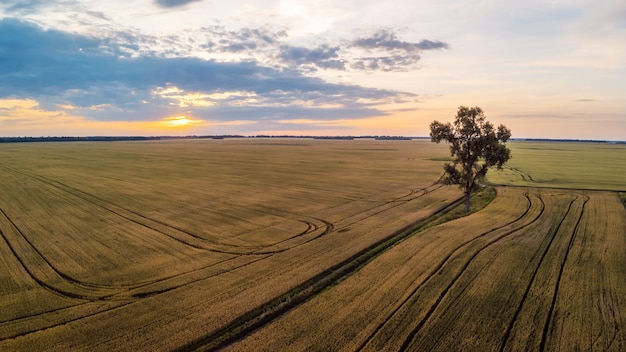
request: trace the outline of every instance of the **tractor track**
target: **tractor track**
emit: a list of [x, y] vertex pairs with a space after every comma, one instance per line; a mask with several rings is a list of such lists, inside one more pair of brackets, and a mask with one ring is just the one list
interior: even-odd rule
[[[516, 229], [510, 231], [500, 236], [489, 242], [468, 259], [468, 260], [459, 272], [450, 283], [440, 294], [435, 303], [431, 307], [426, 315], [410, 333], [401, 346], [400, 350], [405, 352], [421, 329], [430, 318], [438, 306], [445, 297], [454, 284], [455, 284], [472, 262], [483, 250], [505, 237], [507, 237], [538, 221], [543, 214], [545, 208], [545, 204], [541, 198], [542, 206], [542, 210], [532, 222]], [[560, 223], [562, 223], [568, 215], [569, 209], [567, 211]]]
[[505, 167], [507, 168], [513, 172], [521, 177], [523, 181], [526, 181], [535, 182], [535, 181], [531, 175], [523, 172], [520, 169], [511, 167]]
[[214, 351], [224, 347], [231, 343], [240, 339], [268, 324], [272, 321], [304, 303], [327, 288], [340, 282], [352, 274], [360, 267], [385, 251], [392, 246], [415, 233], [418, 229], [426, 225], [434, 218], [448, 211], [462, 202], [464, 198], [460, 197], [438, 209], [429, 217], [405, 226], [343, 261], [290, 290], [243, 314], [221, 328], [211, 332], [207, 335], [178, 348], [177, 351]]
[[[176, 278], [213, 267], [243, 257], [240, 255], [222, 260], [202, 267], [157, 279], [121, 285], [115, 285], [92, 283], [79, 280], [63, 272], [47, 259], [44, 255], [26, 236], [4, 210], [0, 208], [0, 214], [10, 225], [16, 235], [14, 239], [10, 239], [4, 231], [0, 230], [0, 234], [13, 254], [30, 277], [42, 287], [62, 297], [91, 301], [119, 299], [125, 300], [147, 296], [147, 294], [134, 294], [124, 297], [130, 292]], [[48, 282], [40, 276], [50, 276], [57, 277], [62, 287], [64, 282], [68, 287], [62, 288]], [[44, 273], [38, 276], [31, 267], [38, 267]], [[29, 261], [38, 261], [39, 265], [35, 263], [29, 263], [28, 252], [36, 258]], [[16, 249], [15, 241], [22, 242], [22, 250]], [[209, 277], [222, 274], [227, 271], [219, 271]], [[160, 290], [164, 292], [181, 286]], [[251, 258], [252, 263], [259, 258]]]
[[[414, 339], [421, 329], [430, 318], [437, 307], [448, 293], [448, 292], [457, 281], [476, 256], [486, 248], [501, 239], [520, 230], [537, 221], [543, 213], [545, 206], [542, 200], [542, 211], [533, 221], [533, 222], [514, 230], [491, 241], [484, 247], [478, 250], [466, 263], [458, 274], [453, 279], [447, 287], [440, 294], [438, 298], [428, 311], [426, 315], [411, 332], [407, 337], [401, 346], [400, 351], [406, 351]], [[553, 237], [557, 234], [558, 230], [569, 214], [572, 205], [575, 200], [574, 198], [570, 203], [565, 214], [559, 223], [558, 228], [553, 233]], [[551, 239], [546, 250], [550, 247], [554, 238]], [[578, 220], [579, 222], [582, 217], [582, 211]], [[542, 253], [544, 257], [546, 252]], [[541, 260], [543, 262], [543, 256]]]
[[[116, 305], [112, 307], [108, 307], [91, 314], [83, 315], [73, 318], [65, 320], [59, 323], [54, 323], [42, 328], [33, 329], [10, 335], [0, 337], [0, 342], [4, 340], [11, 339], [19, 337], [65, 325], [70, 323], [99, 315], [116, 309], [134, 304], [142, 299], [180, 288], [206, 280], [250, 265], [267, 258], [269, 256], [265, 256], [239, 265], [228, 270], [221, 271], [201, 278], [163, 289], [130, 295], [130, 299], [110, 301], [111, 300], [98, 300], [101, 302], [110, 302]], [[8, 320], [0, 322], [0, 328], [5, 325], [13, 324], [37, 317], [42, 317], [48, 314], [54, 314], [65, 310], [69, 310], [81, 305], [94, 303], [94, 301], [83, 300], [83, 302], [67, 307], [61, 308]], [[158, 281], [165, 281], [180, 276], [187, 275], [190, 273], [207, 269], [208, 267], [196, 269], [189, 272], [181, 273], [170, 277], [157, 280], [153, 283], [148, 283], [143, 287], [158, 283]], [[62, 296], [67, 297], [64, 293], [57, 293]]]
[[[523, 295], [513, 316], [508, 325], [499, 350], [502, 352], [505, 348], [513, 328], [522, 310], [524, 304], [534, 283], [536, 278], [543, 263], [560, 229], [571, 210], [572, 206], [578, 197], [576, 197], [570, 201], [566, 212], [564, 216], [553, 231], [548, 243], [544, 249], [527, 285]], [[579, 222], [582, 217], [582, 211], [578, 220]], [[582, 206], [586, 203], [586, 199]]]
[[[150, 218], [140, 213], [113, 203], [64, 183], [41, 176], [13, 169], [5, 166], [4, 168], [16, 173], [32, 178], [69, 194], [109, 212], [128, 221], [149, 229], [195, 249], [204, 250], [217, 253], [237, 255], [253, 255], [279, 253], [307, 243], [326, 235], [335, 230], [339, 230], [414, 200], [443, 187], [443, 185], [435, 183], [421, 189], [413, 189], [407, 194], [379, 204], [360, 213], [354, 214], [347, 218], [357, 218], [351, 222], [335, 228], [334, 224], [325, 220], [312, 217], [305, 221], [306, 216], [300, 214], [292, 213], [301, 222], [307, 225], [307, 229], [280, 241], [262, 246], [246, 247], [215, 242], [159, 220]], [[276, 250], [267, 250], [267, 249], [303, 236], [311, 234], [319, 230], [318, 234], [304, 241]], [[275, 216], [284, 217], [284, 212], [272, 209], [272, 211], [248, 208], [245, 209], [261, 212]], [[182, 236], [176, 236], [157, 228], [160, 225], [171, 231], [185, 234]], [[193, 242], [209, 242], [213, 247], [204, 246]], [[231, 250], [218, 249], [219, 246], [231, 247]], [[191, 240], [180, 238], [184, 236], [191, 237]], [[130, 213], [133, 217], [123, 214], [122, 212]], [[157, 226], [149, 225], [150, 222], [157, 224]], [[372, 212], [375, 208], [380, 210]], [[365, 216], [358, 216], [365, 213]], [[112, 209], [117, 208], [122, 211]], [[142, 220], [132, 218], [137, 217]]]
[[[176, 241], [192, 248], [227, 254], [241, 254], [239, 253], [232, 253], [201, 245], [193, 242], [165, 232], [157, 228], [154, 224], [161, 225], [181, 233], [197, 241], [204, 242], [208, 242], [213, 245], [220, 245], [211, 241], [189, 232], [170, 225], [158, 220], [152, 219], [134, 211], [117, 205], [98, 197], [61, 182], [37, 175], [30, 174], [25, 172], [6, 167], [5, 168], [13, 172], [26, 176], [53, 187], [107, 211], [119, 217], [168, 237]], [[141, 221], [121, 213], [123, 211], [145, 220]], [[117, 208], [120, 210], [115, 210], [111, 208]], [[145, 222], [152, 222], [152, 225]], [[108, 207], [102, 204], [103, 203], [109, 206]]]
[[581, 221], [584, 215], [585, 207], [590, 199], [590, 197], [585, 195], [585, 199], [583, 203], [581, 211], [571, 235], [566, 251], [561, 263], [558, 276], [555, 284], [553, 297], [552, 298], [549, 311], [546, 317], [545, 323], [543, 329], [540, 347], [540, 351], [545, 351], [549, 330], [554, 313], [554, 310], [559, 292], [561, 281], [566, 263], [570, 252], [576, 237], [579, 227]]
[[113, 292], [101, 289], [96, 285], [83, 282], [79, 280], [75, 279], [59, 270], [55, 265], [50, 262], [17, 226], [11, 218], [7, 215], [3, 209], [0, 209], [0, 213], [8, 222], [18, 235], [17, 240], [22, 242], [27, 245], [28, 251], [36, 255], [35, 261], [40, 259], [48, 270], [48, 273], [53, 275], [67, 283], [81, 293], [71, 292], [54, 286], [48, 283], [31, 269], [25, 256], [16, 247], [4, 232], [0, 230], [0, 233], [14, 255], [29, 275], [29, 276], [43, 287], [57, 294], [70, 298], [93, 301], [107, 299], [111, 297]]
[[[475, 237], [460, 244], [449, 252], [447, 256], [442, 259], [418, 285], [410, 293], [376, 328], [356, 350], [362, 350], [407, 303], [432, 279], [438, 274], [451, 259], [453, 255], [459, 251], [464, 247], [475, 241], [503, 228], [510, 226], [522, 220], [529, 213], [532, 208], [532, 201], [528, 193], [524, 194], [529, 203], [521, 215], [507, 223], [482, 233]], [[544, 212], [545, 204], [539, 195], [537, 197], [541, 203], [541, 208], [538, 215], [526, 224], [508, 231], [491, 241], [481, 248], [471, 257], [468, 260], [459, 273], [452, 281], [419, 324], [417, 331], [425, 323], [450, 288], [477, 254], [492, 244], [509, 235], [525, 227], [529, 226], [538, 220]]]
[[[357, 223], [375, 216], [384, 212], [400, 206], [406, 203], [422, 197], [429, 193], [440, 189], [445, 186], [434, 183], [422, 189], [412, 190], [409, 194], [387, 201], [367, 210], [357, 214], [352, 215], [337, 221], [337, 230], [347, 228]], [[345, 224], [344, 221], [350, 221]]]
[[[475, 237], [460, 244], [456, 247], [444, 258], [433, 269], [426, 277], [394, 310], [373, 332], [362, 344], [359, 348], [359, 350], [365, 347], [371, 340], [420, 290], [423, 287], [440, 272], [453, 257], [454, 254], [458, 252], [471, 243], [487, 236], [492, 233], [508, 226], [510, 226], [520, 221], [529, 213], [532, 208], [532, 201], [529, 195], [524, 194], [528, 201], [528, 205], [523, 213], [515, 219], [507, 223], [482, 233]], [[414, 330], [414, 334], [410, 335], [405, 344], [408, 344], [430, 317], [434, 311], [450, 289], [477, 255], [488, 247], [500, 240], [536, 222], [544, 212], [545, 204], [539, 195], [537, 197], [541, 204], [540, 212], [528, 223], [508, 231], [491, 240], [482, 247], [478, 249], [474, 253], [461, 268], [459, 272], [452, 280], [439, 296], [435, 303], [430, 308], [426, 315]], [[408, 346], [404, 346], [400, 349], [404, 349]]]
[[32, 272], [25, 263], [21, 256], [17, 253], [15, 249], [8, 240], [2, 230], [0, 230], [0, 234], [7, 245], [17, 260], [27, 273], [31, 279], [35, 281], [39, 285], [48, 291], [60, 296], [70, 298], [85, 300], [85, 298], [81, 295], [76, 294], [59, 289], [47, 283]]
[[[44, 177], [5, 167], [13, 172], [35, 179], [41, 182], [96, 206], [126, 220], [168, 237], [176, 241], [192, 248], [216, 253], [236, 255], [252, 255], [277, 253], [306, 243], [332, 232], [333, 224], [322, 219], [311, 217], [307, 220], [301, 219], [308, 217], [297, 214], [298, 221], [307, 225], [307, 229], [278, 242], [266, 245], [246, 247], [247, 246], [230, 245], [213, 241], [162, 221], [150, 218], [140, 213], [113, 203], [101, 198], [61, 182]], [[308, 240], [277, 251], [269, 251], [265, 249], [315, 232], [319, 233]], [[279, 212], [273, 212], [265, 211], [266, 214], [283, 217]], [[219, 249], [220, 245], [231, 249]], [[249, 210], [262, 211], [258, 209], [245, 208]], [[179, 236], [174, 235], [169, 232], [179, 233]], [[164, 227], [165, 231], [158, 228]], [[130, 216], [122, 213], [127, 212]], [[204, 244], [209, 242], [210, 246]]]
[[[109, 311], [134, 304], [139, 299], [156, 295], [206, 280], [252, 264], [256, 262], [268, 258], [271, 254], [243, 264], [225, 271], [219, 272], [212, 275], [171, 287], [153, 292], [144, 293], [139, 296], [132, 296], [137, 299], [131, 301], [119, 301], [119, 305], [101, 310], [95, 313], [78, 317], [41, 328], [15, 334], [1, 338], [0, 341], [14, 338], [49, 329], [105, 313]], [[315, 293], [328, 286], [328, 277], [324, 281], [326, 275], [331, 275], [339, 270], [334, 266], [330, 272], [325, 272], [306, 282], [303, 285], [309, 288], [316, 282], [323, 281], [326, 286], [317, 286]], [[44, 312], [7, 321], [0, 323], [0, 327], [5, 324], [9, 324], [39, 316], [72, 308], [77, 305], [53, 310], [48, 312]], [[209, 267], [220, 263], [216, 263], [207, 267], [196, 269], [195, 270], [152, 281], [136, 288], [137, 289], [191, 273], [194, 272], [204, 270]], [[439, 211], [443, 211], [455, 204], [460, 203], [461, 199], [459, 199]], [[309, 299], [314, 292], [309, 292], [305, 299]], [[256, 309], [266, 309], [264, 305]], [[91, 303], [89, 302], [83, 302], [78, 305]], [[224, 261], [233, 260], [237, 258], [232, 258]], [[288, 308], [290, 309], [296, 306], [294, 305]], [[403, 229], [395, 232], [400, 233]], [[333, 231], [330, 228], [326, 231]], [[237, 336], [242, 338], [243, 335]], [[270, 322], [266, 320], [264, 323]], [[370, 246], [375, 248], [375, 245]], [[336, 267], [341, 267], [341, 264]], [[342, 278], [345, 277], [342, 273]], [[65, 296], [63, 293], [61, 296]]]
[[[62, 272], [49, 261], [45, 257], [18, 227], [2, 208], [0, 214], [6, 218], [11, 226], [24, 242], [28, 243], [30, 251], [36, 254], [39, 259], [63, 282], [79, 291], [87, 291], [88, 294], [74, 292], [57, 287], [38, 277], [29, 266], [22, 253], [13, 246], [10, 239], [0, 230], [3, 239], [26, 272], [38, 285], [51, 292], [62, 297], [82, 300], [82, 302], [66, 307], [38, 313], [0, 322], [0, 327], [39, 317], [57, 313], [95, 302], [107, 302], [113, 306], [100, 309], [96, 312], [53, 323], [43, 327], [20, 332], [1, 337], [0, 341], [14, 338], [49, 329], [98, 315], [116, 309], [136, 303], [138, 300], [163, 293], [212, 278], [252, 264], [258, 261], [263, 260], [273, 255], [304, 244], [330, 233], [335, 230], [332, 223], [320, 219], [312, 218], [323, 225], [304, 220], [299, 220], [308, 225], [305, 230], [289, 238], [277, 242], [271, 245], [280, 244], [308, 234], [320, 231], [316, 236], [293, 246], [274, 251], [253, 250], [243, 254], [238, 252], [225, 252], [236, 256], [199, 268], [158, 279], [125, 285], [110, 285], [84, 282], [76, 279]], [[100, 201], [111, 206], [120, 208], [134, 215], [195, 237], [199, 237], [160, 221], [148, 218], [136, 212], [129, 210], [57, 181], [5, 167], [4, 168], [18, 174], [32, 178], [95, 205], [127, 220], [145, 227], [172, 238], [169, 234], [124, 215], [97, 202]], [[180, 284], [141, 293], [141, 289], [204, 270], [217, 265], [240, 258], [247, 255], [260, 256], [228, 269], [219, 271], [207, 276]], [[379, 214], [427, 194], [429, 188], [435, 187], [431, 192], [443, 186], [433, 184], [422, 189], [414, 190], [407, 194], [365, 210], [361, 214], [368, 213], [362, 220]], [[393, 206], [378, 210], [372, 214], [371, 210], [391, 205]], [[276, 215], [276, 211], [272, 210], [269, 214]], [[303, 217], [298, 214], [292, 213], [293, 215]], [[408, 199], [402, 199], [412, 196], [416, 195]], [[96, 201], [88, 197], [94, 197]], [[214, 251], [220, 253], [225, 253], [221, 251]]]
[[[4, 210], [0, 208], [0, 215], [6, 219], [18, 237], [12, 240], [8, 238], [7, 234], [0, 229], [0, 234], [6, 244], [27, 274], [38, 284], [46, 290], [63, 297], [87, 301], [118, 300], [126, 300], [150, 296], [152, 293], [137, 293], [126, 296], [131, 292], [172, 279], [211, 268], [239, 258], [235, 257], [225, 259], [206, 266], [161, 278], [127, 285], [109, 285], [85, 282], [67, 275], [50, 262], [17, 226]], [[219, 271], [203, 279], [223, 274], [267, 257], [267, 255], [227, 270]], [[46, 281], [42, 276], [49, 276], [56, 277], [59, 282], [66, 284], [66, 288], [59, 287]], [[27, 260], [28, 255], [17, 249], [14, 242], [22, 242], [22, 247], [26, 247], [26, 251], [35, 257], [35, 259]], [[173, 287], [159, 290], [160, 293], [184, 286], [178, 285]], [[37, 267], [44, 273], [38, 275], [31, 267]], [[39, 264], [28, 262], [36, 260]], [[26, 316], [17, 319], [30, 317]]]

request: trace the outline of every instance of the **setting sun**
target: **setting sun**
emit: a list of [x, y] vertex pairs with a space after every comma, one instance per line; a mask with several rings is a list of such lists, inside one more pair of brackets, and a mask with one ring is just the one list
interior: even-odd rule
[[178, 115], [180, 116], [175, 116], [169, 117], [162, 119], [161, 124], [167, 127], [187, 127], [195, 125], [202, 123], [202, 120], [197, 120], [191, 119], [184, 115]]

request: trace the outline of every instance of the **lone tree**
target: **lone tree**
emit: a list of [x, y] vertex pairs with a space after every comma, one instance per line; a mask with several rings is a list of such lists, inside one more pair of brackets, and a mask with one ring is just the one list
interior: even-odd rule
[[481, 108], [477, 107], [471, 108], [460, 106], [453, 124], [449, 123], [444, 124], [438, 121], [430, 123], [430, 133], [431, 141], [437, 143], [444, 141], [450, 143], [450, 150], [453, 162], [444, 166], [445, 173], [440, 182], [447, 184], [456, 184], [464, 191], [466, 213], [470, 208], [470, 196], [472, 191], [476, 190], [486, 174], [489, 167], [496, 166], [499, 170], [511, 157], [510, 151], [505, 144], [511, 136], [511, 131], [505, 126], [501, 124], [497, 129], [487, 120]]

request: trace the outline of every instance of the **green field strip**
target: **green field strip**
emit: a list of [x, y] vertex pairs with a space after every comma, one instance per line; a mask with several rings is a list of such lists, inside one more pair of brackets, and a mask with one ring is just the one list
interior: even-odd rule
[[606, 143], [569, 143], [518, 141], [512, 141], [507, 144], [511, 149], [512, 157], [503, 170], [491, 172], [487, 175], [488, 180], [494, 184], [550, 188], [599, 190], [616, 191], [626, 191], [626, 180], [623, 176], [626, 172], [626, 146]]

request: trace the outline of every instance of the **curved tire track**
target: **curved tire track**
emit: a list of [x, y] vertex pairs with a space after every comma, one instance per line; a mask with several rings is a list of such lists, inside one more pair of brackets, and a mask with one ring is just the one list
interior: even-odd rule
[[[561, 227], [562, 226], [571, 210], [572, 206], [578, 197], [576, 197], [570, 201], [566, 213], [553, 231], [549, 241], [547, 245], [544, 249], [527, 285], [523, 295], [513, 316], [509, 323], [501, 344], [500, 347], [500, 351], [503, 352], [509, 339], [514, 326], [522, 310], [524, 304], [535, 281], [541, 267]], [[582, 211], [578, 220], [579, 222], [582, 217]], [[583, 204], [583, 208], [586, 203], [587, 199]]]
[[[391, 313], [384, 321], [380, 323], [377, 327], [357, 349], [362, 350], [407, 303], [417, 295], [419, 291], [439, 273], [448, 264], [455, 254], [473, 242], [485, 237], [508, 226], [514, 225], [528, 215], [532, 208], [533, 203], [528, 193], [524, 194], [528, 201], [528, 205], [523, 213], [515, 219], [507, 223], [494, 228], [460, 244], [449, 252], [432, 270], [419, 285], [414, 288], [410, 293]], [[545, 204], [539, 195], [537, 197], [541, 203], [539, 213], [526, 224], [507, 231], [488, 242], [482, 247], [478, 249], [474, 253], [461, 268], [459, 272], [442, 292], [426, 314], [409, 336], [401, 348], [402, 350], [406, 349], [412, 338], [421, 328], [430, 317], [441, 301], [453, 285], [477, 255], [485, 249], [500, 240], [536, 222], [541, 216], [545, 209]]]
[[577, 235], [580, 223], [584, 215], [585, 207], [590, 199], [590, 197], [585, 195], [585, 199], [583, 203], [581, 211], [575, 226], [572, 232], [565, 254], [561, 263], [558, 276], [555, 284], [554, 293], [551, 302], [549, 311], [546, 317], [546, 320], [543, 329], [541, 342], [540, 347], [540, 351], [545, 351], [549, 330], [552, 319], [553, 319], [554, 311], [559, 292], [559, 289], [565, 266], [570, 252]]
[[[267, 245], [250, 247], [220, 243], [203, 237], [160, 220], [150, 218], [138, 212], [121, 206], [61, 182], [38, 175], [31, 174], [4, 166], [8, 170], [37, 180], [41, 182], [96, 206], [126, 220], [151, 230], [192, 248], [217, 253], [237, 255], [244, 255], [267, 254], [273, 252], [265, 249], [272, 247], [284, 242], [317, 232], [311, 241], [333, 231], [332, 223], [324, 220], [311, 217], [307, 220], [301, 220], [307, 216], [295, 215], [302, 219], [296, 220], [307, 225], [307, 229], [278, 242]], [[309, 240], [278, 251], [279, 252], [304, 244]], [[265, 212], [274, 216], [285, 217], [274, 212]], [[312, 224], [314, 229], [310, 232]], [[318, 221], [319, 225], [314, 223]]]
[[[32, 266], [23, 259], [25, 253], [20, 253], [3, 233], [3, 238], [24, 269], [34, 281], [42, 287], [60, 296], [79, 299], [83, 302], [69, 307], [43, 312], [1, 322], [2, 325], [11, 324], [47, 314], [56, 314], [60, 311], [72, 309], [77, 306], [96, 301], [110, 301], [114, 306], [95, 313], [64, 320], [60, 323], [46, 326], [42, 328], [21, 332], [4, 338], [13, 338], [62, 325], [131, 304], [140, 299], [156, 295], [198, 282], [251, 264], [272, 255], [309, 242], [334, 231], [333, 224], [324, 220], [313, 218], [318, 224], [305, 220], [298, 220], [307, 224], [307, 229], [290, 238], [277, 242], [278, 244], [289, 241], [296, 237], [300, 237], [318, 232], [317, 234], [306, 241], [287, 248], [274, 251], [251, 251], [246, 255], [265, 255], [261, 258], [254, 259], [226, 270], [222, 270], [207, 276], [180, 284], [149, 290], [141, 290], [148, 287], [160, 284], [169, 280], [194, 273], [242, 257], [241, 253], [230, 253], [238, 256], [200, 268], [159, 279], [125, 285], [108, 285], [79, 281], [62, 272], [46, 259], [43, 255], [28, 239], [2, 209], [0, 209], [13, 228], [30, 247], [29, 251], [36, 253], [37, 257], [44, 263], [45, 270], [51, 272], [71, 289], [63, 289], [46, 281], [33, 272]], [[135, 221], [88, 198], [91, 195], [63, 184], [11, 169], [15, 173], [30, 177], [98, 206], [126, 219], [161, 233], [166, 234], [141, 222]], [[425, 189], [420, 189], [366, 210], [362, 213], [399, 201], [406, 202], [420, 197], [428, 193]], [[153, 221], [176, 230], [180, 230], [153, 219], [146, 218], [146, 220]], [[397, 205], [376, 212], [374, 215], [396, 207]], [[133, 214], [145, 218], [140, 214], [127, 209], [123, 209]], [[67, 188], [85, 194], [81, 196], [68, 190]], [[113, 206], [117, 205], [94, 197]], [[34, 266], [41, 268], [40, 264]], [[435, 189], [442, 187], [438, 185]]]
[[523, 181], [531, 182], [535, 182], [535, 181], [530, 174], [525, 173], [520, 170], [521, 169], [510, 167], [506, 167], [510, 170], [521, 177]]
[[[412, 189], [410, 193], [384, 202], [361, 212], [349, 216], [338, 221], [342, 225], [337, 227], [337, 230], [347, 228], [359, 222], [370, 218], [389, 210], [393, 209], [411, 201], [415, 200], [444, 187], [445, 186], [441, 184], [434, 183], [426, 187], [419, 189]], [[350, 221], [346, 223], [342, 223], [345, 221]]]
[[[75, 279], [59, 270], [55, 265], [50, 262], [17, 226], [11, 218], [7, 215], [3, 209], [0, 209], [0, 215], [4, 217], [13, 230], [14, 236], [9, 237], [5, 232], [0, 230], [0, 233], [14, 255], [32, 279], [40, 285], [50, 291], [63, 296], [76, 299], [87, 300], [102, 300], [111, 298], [118, 288], [113, 288], [101, 287]], [[57, 281], [57, 285], [53, 285], [48, 281]]]
[[221, 328], [197, 340], [180, 347], [177, 351], [216, 350], [222, 348], [234, 341], [243, 337], [267, 324], [273, 320], [305, 302], [320, 292], [344, 279], [361, 266], [390, 247], [414, 233], [438, 215], [447, 212], [463, 201], [463, 196], [442, 207], [429, 217], [405, 226], [379, 241], [332, 267], [324, 271], [291, 290], [243, 314]]
[[477, 256], [483, 251], [495, 243], [506, 237], [507, 237], [533, 224], [539, 220], [543, 214], [545, 209], [545, 202], [539, 197], [541, 204], [541, 210], [537, 216], [529, 223], [518, 228], [508, 231], [504, 234], [490, 241], [484, 246], [477, 250], [466, 262], [461, 269], [453, 278], [443, 291], [439, 294], [438, 298], [415, 328], [413, 328], [400, 347], [400, 351], [406, 351], [413, 341], [415, 337], [430, 318], [436, 309], [446, 296], [450, 290]]
[[[141, 288], [195, 272], [203, 270], [207, 268], [236, 258], [229, 259], [200, 268], [159, 279], [125, 285], [109, 285], [85, 282], [74, 278], [64, 273], [60, 270], [46, 258], [17, 226], [4, 210], [0, 209], [1, 213], [9, 222], [21, 240], [28, 244], [28, 251], [36, 254], [37, 258], [44, 263], [43, 267], [39, 265], [30, 265], [25, 259], [29, 254], [21, 252], [11, 244], [11, 240], [3, 233], [3, 238], [31, 278], [43, 287], [61, 296], [91, 301], [98, 300], [105, 300], [122, 295], [129, 291], [135, 291]], [[307, 224], [307, 229], [287, 239], [276, 243], [279, 244], [299, 237], [318, 232], [316, 235], [304, 242], [288, 247], [272, 251], [254, 250], [243, 254], [248, 255], [268, 255], [281, 252], [312, 241], [333, 231], [334, 227], [332, 223], [319, 219], [314, 219], [324, 225], [318, 225], [306, 220], [299, 220]], [[168, 236], [174, 237], [153, 227], [137, 221], [104, 206], [86, 197], [91, 195], [59, 182], [28, 174], [9, 168], [13, 172], [36, 179], [44, 183], [71, 194], [106, 210], [129, 221], [136, 223]], [[70, 289], [63, 289], [49, 283], [43, 278], [36, 274], [31, 267], [35, 267], [48, 272], [59, 278], [67, 284]], [[177, 285], [155, 291], [134, 294], [126, 299], [133, 298], [143, 298], [175, 289], [182, 285]], [[154, 221], [177, 230], [179, 229], [146, 217], [146, 220]], [[67, 190], [70, 189], [82, 193], [87, 196], [78, 195]], [[131, 213], [143, 217], [141, 214], [125, 209]], [[227, 252], [226, 254], [243, 255], [239, 253]], [[101, 201], [114, 205], [98, 198], [94, 197]]]
[[[209, 279], [252, 264], [261, 260], [268, 258], [270, 256], [265, 256], [246, 262], [242, 263], [230, 268], [219, 271], [207, 276], [204, 276], [198, 279], [190, 280], [180, 284], [167, 287], [163, 289], [149, 290], [144, 292], [132, 293], [132, 291], [137, 291], [155, 284], [178, 277], [201, 271], [233, 259], [227, 260], [187, 272], [156, 280], [136, 288], [127, 292], [121, 292], [111, 295], [112, 298], [122, 295], [122, 299], [103, 299], [97, 301], [110, 303], [114, 305], [89, 314], [79, 315], [68, 320], [58, 316], [59, 312], [70, 310], [78, 306], [96, 302], [93, 300], [83, 300], [78, 304], [71, 306], [38, 313], [0, 322], [0, 326], [10, 324], [14, 324], [36, 317], [44, 317], [48, 314], [53, 314], [51, 318], [45, 318], [46, 322], [52, 322], [44, 327], [32, 329], [26, 329], [20, 332], [0, 337], [0, 341], [23, 336], [61, 326], [90, 317], [96, 316], [112, 310], [138, 302], [139, 300], [180, 288]], [[68, 297], [67, 292], [51, 287], [52, 291], [64, 297]], [[48, 284], [42, 281], [42, 286], [47, 289]], [[53, 322], [54, 319], [58, 319], [59, 323]]]

